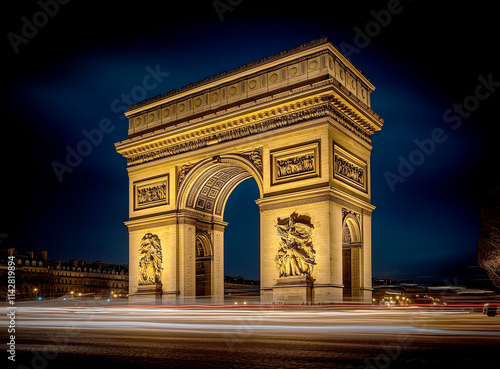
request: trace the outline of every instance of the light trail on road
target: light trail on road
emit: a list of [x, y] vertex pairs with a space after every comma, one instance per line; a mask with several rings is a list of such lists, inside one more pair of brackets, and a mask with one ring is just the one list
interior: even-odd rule
[[[395, 309], [388, 308], [375, 310], [366, 308], [335, 310], [263, 310], [237, 310], [229, 308], [193, 309], [155, 307], [113, 306], [63, 307], [24, 306], [16, 309], [18, 327], [61, 328], [70, 326], [74, 328], [125, 329], [154, 329], [200, 331], [229, 331], [240, 330], [322, 332], [377, 333], [406, 332], [414, 334], [434, 334], [500, 336], [500, 319], [490, 318], [474, 311], [433, 310], [411, 307]], [[9, 312], [7, 308], [1, 310], [2, 314]]]
[[[476, 307], [378, 307], [373, 306], [341, 307], [240, 307], [162, 306], [104, 305], [89, 300], [87, 306], [39, 304], [18, 306], [16, 310], [16, 361], [31, 369], [35, 369], [45, 363], [52, 368], [120, 367], [125, 368], [242, 368], [364, 368], [390, 364], [391, 369], [461, 367], [494, 367], [496, 349], [500, 344], [500, 317], [487, 317]], [[0, 324], [0, 332], [6, 333], [3, 319]], [[9, 308], [0, 308], [0, 314], [8, 313]]]

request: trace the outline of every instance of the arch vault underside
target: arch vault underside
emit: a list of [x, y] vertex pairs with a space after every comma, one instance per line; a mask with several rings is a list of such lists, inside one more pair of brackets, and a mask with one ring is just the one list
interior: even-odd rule
[[164, 303], [179, 303], [198, 296], [209, 296], [214, 303], [224, 302], [224, 208], [230, 194], [239, 183], [250, 178], [256, 181], [259, 189], [261, 278], [261, 303], [322, 303], [348, 301], [371, 301], [371, 216], [374, 208], [370, 203], [370, 169], [371, 135], [381, 129], [383, 121], [370, 109], [370, 94], [374, 88], [366, 77], [327, 40], [321, 39], [131, 107], [126, 114], [129, 120], [129, 137], [115, 146], [126, 159], [129, 178], [129, 219], [126, 223], [129, 231], [129, 294], [131, 298], [153, 298]]
[[[263, 167], [257, 161], [257, 165], [247, 157], [252, 155], [246, 155], [224, 154], [209, 158], [192, 167], [186, 166], [180, 170], [184, 170], [182, 181], [178, 183], [179, 191], [177, 209], [190, 209], [207, 214], [211, 214], [213, 217], [222, 219], [225, 205], [230, 194], [238, 184], [247, 179], [253, 177], [262, 193], [262, 174], [258, 169]], [[252, 150], [253, 155], [261, 155], [261, 147]]]

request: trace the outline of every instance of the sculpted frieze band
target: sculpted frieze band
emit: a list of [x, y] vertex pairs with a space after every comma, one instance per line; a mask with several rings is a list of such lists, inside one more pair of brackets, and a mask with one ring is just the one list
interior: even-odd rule
[[207, 146], [253, 135], [295, 124], [311, 119], [329, 116], [333, 118], [339, 123], [366, 141], [370, 142], [371, 133], [367, 132], [347, 117], [341, 113], [330, 103], [327, 103], [305, 109], [292, 113], [267, 119], [240, 127], [216, 133], [212, 135], [173, 145], [146, 153], [131, 156], [127, 158], [127, 165], [131, 166], [140, 164], [154, 160], [196, 150]]

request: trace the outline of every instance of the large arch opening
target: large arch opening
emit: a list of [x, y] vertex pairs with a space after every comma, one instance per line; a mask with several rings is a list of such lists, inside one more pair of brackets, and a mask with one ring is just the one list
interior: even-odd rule
[[194, 280], [196, 281], [195, 296], [215, 296], [222, 297], [224, 293], [224, 278], [225, 272], [234, 277], [239, 276], [254, 280], [260, 279], [260, 215], [255, 200], [262, 197], [262, 166], [256, 165], [256, 161], [242, 155], [229, 154], [209, 158], [194, 165], [186, 165], [184, 173], [180, 173], [178, 187], [179, 194], [177, 206], [179, 211], [190, 217], [196, 226], [195, 245], [186, 244], [188, 254], [193, 251], [189, 249], [193, 247], [196, 265]]
[[254, 180], [249, 179], [240, 183], [233, 191], [227, 200], [224, 212], [224, 221], [228, 223], [225, 229], [224, 236], [224, 267], [225, 283], [228, 296], [239, 296], [249, 298], [260, 296], [260, 215], [258, 206], [254, 201], [259, 198], [259, 193], [257, 185]]

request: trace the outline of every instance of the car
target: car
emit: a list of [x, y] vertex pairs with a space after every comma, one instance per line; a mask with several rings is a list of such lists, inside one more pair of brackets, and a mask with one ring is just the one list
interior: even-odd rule
[[500, 313], [500, 305], [492, 305], [488, 303], [483, 306], [483, 314], [489, 316], [489, 317], [493, 317]]

